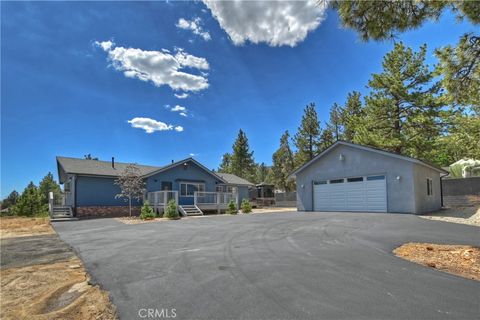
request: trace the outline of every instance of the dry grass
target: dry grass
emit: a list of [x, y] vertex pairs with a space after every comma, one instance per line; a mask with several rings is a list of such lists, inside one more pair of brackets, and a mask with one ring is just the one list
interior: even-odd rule
[[0, 319], [7, 319], [107, 319], [116, 319], [115, 308], [109, 303], [108, 293], [88, 284], [88, 277], [78, 257], [67, 261], [48, 264], [6, 269], [1, 271], [1, 304]]
[[419, 216], [426, 219], [457, 223], [478, 226], [480, 226], [480, 207], [476, 206], [477, 207], [464, 207], [448, 208], [444, 209], [431, 213]]
[[138, 217], [119, 217], [121, 218], [116, 218], [116, 220], [121, 222], [125, 224], [139, 224], [156, 222], [163, 221], [168, 221], [171, 219], [165, 218], [157, 218], [145, 220], [143, 220]]
[[398, 257], [441, 271], [457, 275], [463, 277], [480, 281], [480, 248], [476, 247], [461, 245], [444, 245], [425, 243], [407, 243], [398, 248], [393, 251]]
[[0, 220], [0, 238], [25, 237], [36, 235], [53, 234], [55, 233], [53, 229], [50, 224], [49, 218], [37, 218], [15, 217], [2, 217]]
[[297, 208], [285, 207], [266, 207], [262, 208], [254, 208], [252, 209], [252, 213], [267, 213], [286, 212], [292, 212], [292, 211], [296, 212], [297, 210]]

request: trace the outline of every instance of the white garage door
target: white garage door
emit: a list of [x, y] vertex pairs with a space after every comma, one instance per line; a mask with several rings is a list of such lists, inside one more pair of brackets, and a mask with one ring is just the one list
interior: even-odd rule
[[355, 177], [329, 180], [315, 181], [313, 194], [314, 198], [314, 211], [364, 211], [387, 212], [386, 179], [385, 175], [376, 175], [372, 176]]

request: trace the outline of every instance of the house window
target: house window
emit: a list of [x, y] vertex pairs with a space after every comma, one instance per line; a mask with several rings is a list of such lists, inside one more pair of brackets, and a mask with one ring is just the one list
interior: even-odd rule
[[368, 182], [369, 181], [380, 180], [384, 180], [385, 178], [385, 176], [383, 175], [379, 176], [371, 176], [367, 177]]
[[223, 187], [221, 186], [217, 186], [216, 188], [216, 192], [223, 192]]
[[193, 197], [195, 192], [204, 192], [205, 190], [205, 184], [201, 183], [180, 183], [180, 196], [189, 197]]
[[343, 183], [344, 181], [344, 179], [336, 179], [334, 180], [330, 180], [330, 184], [332, 184]]
[[363, 177], [355, 177], [351, 178], [347, 178], [347, 182], [359, 182], [363, 181]]
[[226, 190], [228, 190], [225, 192], [230, 193], [235, 193], [237, 192], [237, 188], [233, 186], [227, 186]]
[[427, 194], [428, 196], [432, 196], [433, 194], [433, 180], [431, 178], [427, 178]]
[[319, 181], [314, 181], [313, 184], [316, 185], [320, 185], [327, 184], [327, 181], [326, 180], [323, 180]]
[[69, 181], [67, 182], [65, 182], [64, 187], [64, 191], [66, 192], [70, 192], [71, 190], [71, 182]]

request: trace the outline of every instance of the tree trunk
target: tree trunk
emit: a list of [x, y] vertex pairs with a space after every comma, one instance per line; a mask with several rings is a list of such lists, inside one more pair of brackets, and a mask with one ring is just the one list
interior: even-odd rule
[[[400, 107], [399, 102], [396, 102], [395, 105], [395, 116], [396, 118], [394, 120], [394, 130], [398, 138], [402, 137], [401, 136], [401, 127], [400, 120], [401, 122], [400, 115]], [[401, 145], [397, 145], [396, 147], [395, 145], [394, 151], [397, 153], [402, 153], [402, 147]]]
[[131, 218], [131, 197], [129, 197], [129, 215]]

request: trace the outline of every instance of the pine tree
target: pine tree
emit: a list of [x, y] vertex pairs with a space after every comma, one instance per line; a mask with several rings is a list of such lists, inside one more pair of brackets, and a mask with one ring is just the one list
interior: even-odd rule
[[437, 66], [437, 73], [443, 75], [442, 85], [447, 90], [451, 103], [475, 107], [480, 114], [480, 36], [475, 36], [471, 34], [466, 34], [460, 40], [456, 47], [448, 46], [436, 50], [435, 53], [440, 62]]
[[294, 156], [292, 151], [290, 147], [290, 136], [288, 130], [282, 135], [280, 141], [280, 145], [276, 152], [272, 155], [272, 165], [271, 172], [272, 170], [271, 179], [276, 188], [281, 190], [290, 191], [295, 190], [295, 185], [293, 181], [288, 179], [289, 174], [293, 173], [294, 167]]
[[257, 184], [266, 182], [267, 178], [270, 168], [266, 166], [264, 162], [261, 163], [256, 165], [255, 182]]
[[297, 149], [295, 160], [297, 167], [308, 161], [318, 154], [318, 150], [320, 139], [321, 131], [319, 122], [314, 103], [311, 103], [305, 107], [300, 127], [299, 126], [298, 131], [294, 138], [294, 143]]
[[222, 157], [222, 162], [219, 167], [218, 170], [218, 172], [225, 173], [230, 173], [232, 172], [231, 165], [231, 159], [232, 157], [230, 153], [225, 153]]
[[15, 190], [14, 190], [2, 201], [1, 205], [2, 209], [8, 208], [13, 206], [17, 203], [19, 196], [18, 192]]
[[439, 97], [440, 88], [439, 83], [434, 82], [434, 75], [425, 63], [426, 45], [422, 45], [419, 52], [413, 52], [412, 48], [407, 48], [401, 43], [397, 43], [392, 51], [384, 57], [382, 73], [372, 75], [369, 85], [372, 91], [366, 99], [365, 117], [361, 120], [359, 133], [354, 136], [354, 142], [371, 145], [384, 149], [422, 159], [430, 159], [434, 150], [434, 145], [442, 127], [441, 116], [442, 101]]
[[233, 153], [231, 157], [231, 163], [230, 165], [232, 173], [242, 178], [253, 181], [255, 180], [255, 164], [253, 156], [253, 151], [250, 151], [250, 149], [247, 136], [242, 129], [240, 129], [236, 140], [233, 146]]
[[53, 175], [50, 171], [41, 181], [39, 185], [39, 190], [43, 197], [44, 204], [48, 204], [49, 198], [49, 192], [53, 192], [54, 196], [54, 199], [58, 199], [61, 195], [61, 189], [54, 179]]
[[21, 195], [18, 199], [16, 203], [12, 208], [13, 214], [21, 216], [35, 216], [48, 215], [48, 205], [45, 205], [42, 193], [40, 191], [34, 183], [30, 182]]
[[[330, 110], [330, 116], [329, 121], [325, 130], [323, 131], [329, 131], [328, 133], [322, 136], [329, 140], [325, 141], [321, 141], [325, 144], [329, 144], [330, 140], [337, 141], [343, 139], [343, 117], [342, 115], [343, 111], [341, 107], [336, 103], [334, 103]], [[332, 135], [334, 139], [330, 139], [329, 135]]]
[[349, 93], [345, 105], [341, 111], [341, 120], [344, 129], [343, 134], [343, 139], [347, 141], [353, 141], [356, 133], [356, 129], [363, 116], [363, 109], [361, 99], [361, 95], [358, 91], [354, 91]]

